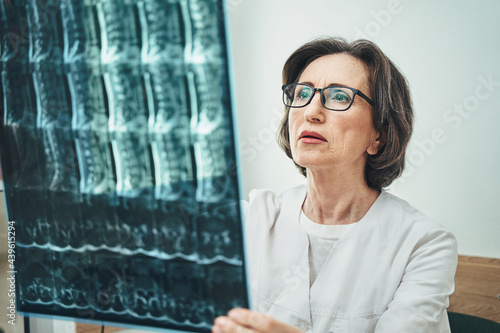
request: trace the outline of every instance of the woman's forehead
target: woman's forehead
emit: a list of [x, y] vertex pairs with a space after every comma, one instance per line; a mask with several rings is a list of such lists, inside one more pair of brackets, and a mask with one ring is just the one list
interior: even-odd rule
[[307, 83], [319, 88], [335, 84], [348, 86], [354, 88], [367, 91], [368, 85], [368, 71], [366, 65], [360, 60], [350, 55], [342, 53], [336, 54], [326, 55], [319, 58], [310, 63], [304, 70], [300, 76], [298, 82], [303, 83]]

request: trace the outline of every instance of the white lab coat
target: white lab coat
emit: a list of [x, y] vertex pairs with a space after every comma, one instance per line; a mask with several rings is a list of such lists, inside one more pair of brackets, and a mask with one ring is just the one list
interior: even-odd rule
[[449, 296], [454, 291], [454, 278], [457, 262], [457, 250], [455, 237], [444, 228], [421, 213], [404, 201], [384, 191], [380, 195], [364, 217], [334, 245], [313, 285], [309, 288], [308, 237], [299, 224], [299, 215], [307, 190], [306, 186], [297, 186], [277, 196], [269, 191], [252, 191], [247, 209], [245, 228], [252, 302], [253, 309], [310, 332], [378, 332], [413, 332], [426, 333], [450, 331], [446, 312]]

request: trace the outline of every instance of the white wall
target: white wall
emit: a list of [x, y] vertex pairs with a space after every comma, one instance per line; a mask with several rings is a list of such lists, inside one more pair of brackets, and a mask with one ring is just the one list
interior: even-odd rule
[[468, 1], [451, 1], [368, 0], [352, 1], [314, 0], [310, 1], [284, 0], [228, 0], [235, 68], [240, 143], [243, 175], [243, 191], [246, 196], [251, 188], [269, 188], [279, 191], [304, 181], [291, 162], [277, 146], [274, 133], [282, 111], [281, 96], [281, 69], [288, 56], [301, 44], [321, 35], [337, 35], [351, 40], [361, 37], [373, 40], [400, 68], [407, 77], [413, 94], [416, 117], [415, 130], [408, 154], [407, 170], [402, 179], [392, 185], [390, 191], [405, 199], [425, 213], [448, 227], [457, 236], [460, 254], [490, 257], [500, 257], [500, 104], [500, 2], [496, 0]]

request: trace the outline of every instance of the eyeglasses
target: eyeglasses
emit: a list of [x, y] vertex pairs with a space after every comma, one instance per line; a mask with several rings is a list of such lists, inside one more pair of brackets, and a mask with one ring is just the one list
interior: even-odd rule
[[315, 95], [316, 91], [320, 92], [321, 103], [326, 109], [336, 111], [344, 111], [350, 108], [356, 95], [358, 95], [365, 99], [372, 106], [375, 104], [369, 98], [358, 89], [336, 85], [323, 88], [315, 88], [307, 84], [297, 83], [282, 85], [283, 95], [283, 102], [287, 107], [296, 108], [303, 107], [309, 104]]

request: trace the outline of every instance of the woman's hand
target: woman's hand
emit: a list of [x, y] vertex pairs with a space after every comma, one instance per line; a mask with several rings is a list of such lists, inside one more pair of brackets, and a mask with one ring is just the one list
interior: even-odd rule
[[238, 308], [230, 311], [227, 316], [221, 316], [215, 319], [212, 329], [213, 333], [271, 333], [302, 333], [301, 330], [293, 326], [288, 325], [266, 315], [245, 309]]

